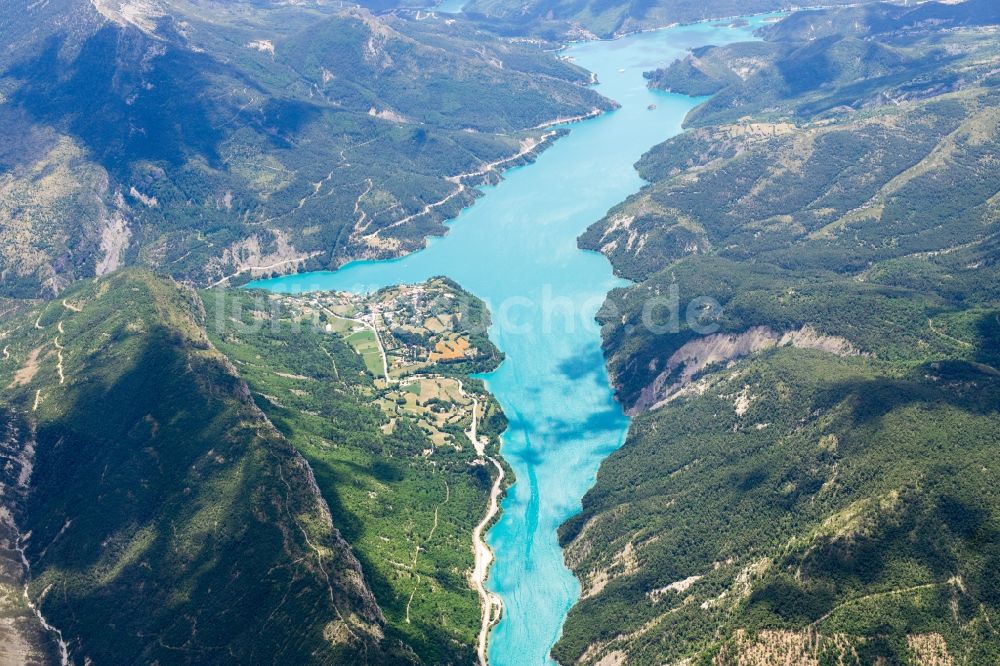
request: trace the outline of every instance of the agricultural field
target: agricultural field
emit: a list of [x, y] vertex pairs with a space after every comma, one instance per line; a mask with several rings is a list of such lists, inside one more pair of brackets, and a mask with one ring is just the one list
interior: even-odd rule
[[446, 278], [435, 278], [423, 284], [395, 286], [364, 295], [341, 292], [318, 292], [295, 296], [268, 296], [288, 308], [300, 322], [312, 322], [325, 333], [340, 337], [360, 356], [380, 393], [376, 402], [389, 419], [382, 429], [388, 434], [394, 432], [400, 419], [416, 423], [427, 436], [433, 447], [452, 446], [460, 451], [473, 445], [468, 435], [479, 398], [467, 393], [461, 377], [490, 367], [502, 357], [484, 334], [489, 323], [481, 304]]

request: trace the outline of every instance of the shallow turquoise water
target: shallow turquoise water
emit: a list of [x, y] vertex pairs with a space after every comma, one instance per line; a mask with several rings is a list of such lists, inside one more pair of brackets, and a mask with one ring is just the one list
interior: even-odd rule
[[621, 444], [629, 423], [611, 394], [594, 316], [609, 289], [621, 284], [602, 255], [578, 250], [575, 239], [585, 228], [643, 184], [632, 165], [648, 148], [679, 132], [682, 119], [698, 100], [647, 89], [641, 73], [680, 56], [691, 47], [749, 39], [763, 18], [758, 16], [742, 29], [707, 23], [640, 34], [618, 40], [574, 44], [564, 53], [600, 77], [599, 91], [623, 105], [616, 112], [570, 126], [571, 132], [529, 165], [506, 172], [505, 179], [454, 220], [446, 237], [430, 240], [427, 249], [397, 260], [350, 263], [338, 271], [304, 274], [251, 283], [280, 293], [326, 289], [365, 291], [392, 284], [417, 282], [436, 275], [447, 275], [487, 302], [495, 320], [489, 336], [507, 355], [506, 362], [484, 378], [511, 420], [501, 451], [518, 478], [503, 503], [503, 516], [487, 537], [497, 557], [488, 584], [505, 601], [504, 617], [491, 634], [489, 655], [494, 666], [551, 664], [548, 653], [558, 636], [567, 612], [579, 595], [579, 584], [565, 566], [556, 536], [558, 526], [580, 509], [580, 499], [593, 482], [600, 461]]

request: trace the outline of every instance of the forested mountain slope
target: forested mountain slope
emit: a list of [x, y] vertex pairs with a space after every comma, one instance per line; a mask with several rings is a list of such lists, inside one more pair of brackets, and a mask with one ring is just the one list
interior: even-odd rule
[[105, 0], [15, 0], [0, 7], [0, 137], [0, 293], [29, 296], [56, 294], [75, 278], [103, 275], [121, 265], [143, 264], [197, 284], [208, 285], [227, 277], [336, 266], [351, 257], [396, 255], [419, 247], [427, 233], [444, 233], [440, 223], [472, 200], [475, 184], [496, 178], [499, 171], [529, 159], [552, 135], [537, 125], [612, 107], [586, 86], [587, 74], [530, 43], [500, 39], [465, 22], [450, 19], [408, 20], [322, 2], [297, 3], [195, 0], [112, 2]]
[[[58, 663], [61, 639], [74, 662], [183, 663], [472, 663], [481, 613], [467, 574], [472, 567], [471, 531], [485, 511], [491, 477], [464, 436], [470, 420], [470, 396], [479, 395], [479, 432], [493, 450], [505, 421], [490, 397], [471, 379], [451, 410], [448, 432], [434, 440], [423, 424], [447, 402], [416, 399], [391, 420], [379, 405], [381, 393], [352, 342], [335, 330], [297, 326], [295, 304], [279, 301], [258, 311], [251, 295], [222, 291], [199, 294], [145, 273], [126, 268], [105, 279], [80, 283], [52, 302], [19, 303], [0, 319], [3, 447], [2, 535], [7, 543], [0, 571], [13, 620], [0, 628], [0, 640], [41, 663]], [[443, 383], [460, 381], [470, 369], [493, 367], [499, 356], [455, 313], [442, 334], [476, 342]], [[455, 285], [442, 284], [427, 291], [465, 297]], [[274, 326], [255, 326], [263, 313], [275, 313]], [[472, 314], [486, 316], [477, 301], [469, 301]], [[34, 617], [29, 601], [47, 624]]]
[[768, 29], [768, 42], [703, 50], [650, 76], [655, 85], [716, 95], [690, 114], [691, 130], [651, 150], [637, 166], [651, 183], [587, 231], [580, 244], [604, 252], [636, 285], [613, 292], [600, 316], [612, 377], [622, 401], [635, 416], [627, 444], [605, 462], [580, 514], [561, 530], [568, 562], [583, 582], [583, 595], [554, 651], [560, 663], [832, 663], [993, 664], [1000, 658], [996, 570], [1000, 551], [1000, 503], [996, 494], [1000, 424], [1000, 297], [996, 156], [1000, 152], [999, 27], [983, 17], [984, 2], [959, 5], [830, 10], [797, 14]]
[[3, 423], [7, 463], [4, 469], [4, 512], [31, 568], [27, 594], [64, 639], [74, 660], [149, 662], [155, 661], [308, 660], [316, 650], [326, 658], [360, 658], [379, 644], [385, 622], [355, 557], [333, 523], [306, 463], [252, 402], [249, 391], [224, 357], [210, 346], [200, 325], [199, 302], [194, 295], [143, 274], [119, 273], [108, 281], [72, 290], [64, 302], [54, 301], [4, 324]]
[[[510, 0], [470, 0], [462, 10], [472, 17], [487, 20], [489, 25], [515, 33], [527, 33], [549, 37], [568, 36], [590, 38], [610, 38], [639, 31], [660, 28], [675, 24], [693, 23], [705, 20], [730, 18], [792, 9], [802, 5], [786, 0], [609, 0], [535, 0], [527, 2], [517, 2]], [[832, 6], [856, 4], [848, 0], [833, 0], [824, 4]]]

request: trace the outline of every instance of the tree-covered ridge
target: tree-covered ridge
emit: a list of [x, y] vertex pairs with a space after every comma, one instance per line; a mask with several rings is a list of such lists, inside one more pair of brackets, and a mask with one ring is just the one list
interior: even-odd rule
[[[659, 664], [692, 657], [696, 663], [746, 663], [737, 657], [757, 653], [765, 663], [930, 663], [910, 645], [915, 641], [940, 641], [952, 663], [993, 664], [1000, 656], [1000, 641], [996, 635], [998, 539], [996, 457], [1000, 377], [993, 366], [955, 362], [925, 365], [910, 371], [860, 357], [841, 358], [814, 350], [776, 349], [726, 370], [704, 376], [690, 393], [636, 419], [627, 445], [606, 461], [580, 515], [562, 530], [568, 561], [584, 582], [584, 600], [573, 610], [555, 654], [561, 663], [595, 663], [613, 653], [631, 664]], [[969, 319], [996, 330], [997, 309]]]
[[[690, 115], [691, 130], [652, 149], [637, 166], [650, 184], [586, 232], [580, 244], [607, 253], [618, 272], [638, 282], [612, 293], [601, 314], [605, 349], [619, 396], [635, 415], [627, 444], [606, 461], [579, 514], [561, 532], [569, 564], [583, 581], [583, 599], [571, 613], [555, 654], [561, 663], [826, 663], [991, 664], [1000, 659], [996, 581], [1000, 505], [994, 489], [1000, 428], [1000, 291], [996, 159], [1000, 146], [996, 69], [997, 27], [983, 18], [983, 2], [944, 6], [850, 8], [794, 15], [767, 30], [769, 42], [702, 50], [652, 76], [660, 85], [715, 95]], [[708, 296], [722, 307], [686, 308]]]
[[[718, 125], [751, 117], [758, 119], [792, 118], [799, 122], [841, 117], [845, 109], [874, 108], [933, 97], [985, 83], [995, 85], [994, 57], [996, 50], [995, 27], [1000, 21], [1000, 7], [980, 0], [954, 4], [926, 3], [911, 7], [882, 3], [841, 10], [803, 11], [760, 30], [766, 42], [700, 48], [683, 59], [647, 74], [652, 86], [687, 94], [715, 94], [712, 98], [692, 112], [685, 121], [688, 126]], [[888, 13], [894, 20], [882, 20]]]
[[[651, 149], [637, 165], [649, 184], [581, 236], [581, 245], [607, 253], [619, 273], [648, 284], [613, 295], [616, 307], [628, 313], [631, 321], [621, 326], [609, 317], [609, 358], [624, 402], [630, 405], [659, 372], [651, 358], [687, 341], [683, 336], [664, 342], [637, 324], [646, 293], [665, 292], [673, 281], [690, 297], [713, 296], [723, 304], [768, 298], [785, 307], [769, 306], [772, 315], [784, 317], [783, 325], [806, 323], [797, 312], [805, 298], [783, 298], [775, 285], [807, 285], [839, 300], [846, 294], [898, 291], [900, 266], [915, 262], [928, 277], [909, 276], [917, 302], [933, 302], [936, 294], [961, 306], [970, 288], [988, 298], [990, 261], [958, 263], [958, 257], [977, 252], [994, 236], [999, 182], [991, 161], [1000, 141], [996, 108], [999, 92], [989, 70], [999, 48], [989, 31], [975, 28], [900, 36], [914, 51], [932, 42], [961, 56], [915, 63], [916, 73], [903, 68], [890, 82], [878, 75], [851, 84], [859, 104], [823, 108], [804, 117], [802, 100], [848, 95], [835, 84], [816, 84], [791, 97], [784, 77], [761, 77], [759, 85], [771, 80], [775, 92], [755, 96], [786, 101], [738, 120], [731, 118], [743, 111], [729, 109], [710, 122]], [[822, 315], [813, 324], [826, 333], [845, 336], [863, 349], [868, 342], [855, 322], [845, 328], [824, 326]], [[902, 80], [927, 86], [911, 99], [892, 96]], [[725, 330], [738, 331], [743, 323], [766, 324], [767, 317], [746, 317], [744, 308], [734, 323], [721, 322]], [[964, 72], [959, 84], [941, 89], [930, 83], [955, 71]], [[885, 307], [850, 307], [863, 322]], [[721, 275], [714, 285], [702, 283], [703, 270]], [[895, 308], [910, 295], [884, 300]], [[717, 104], [718, 94], [691, 114]], [[953, 269], [957, 279], [935, 279]], [[840, 42], [825, 42], [836, 54]], [[893, 276], [880, 288], [883, 273]], [[631, 324], [635, 334], [621, 334]], [[681, 272], [687, 283], [672, 276]]]
[[338, 530], [305, 462], [253, 403], [248, 387], [205, 337], [201, 305], [196, 295], [143, 273], [125, 271], [98, 283], [85, 283], [31, 312], [3, 320], [2, 409], [5, 454], [3, 502], [6, 528], [29, 564], [27, 594], [53, 628], [59, 631], [73, 662], [187, 662], [351, 660], [389, 653], [382, 640], [385, 621], [355, 557]]
[[496, 178], [501, 170], [530, 159], [552, 136], [538, 125], [610, 108], [610, 103], [588, 88], [584, 71], [545, 52], [540, 44], [502, 39], [458, 20], [375, 17], [364, 10], [319, 3], [195, 3], [182, 0], [118, 3], [101, 0], [57, 0], [34, 3], [8, 2], [0, 9], [0, 25], [9, 39], [0, 60], [0, 121], [5, 145], [0, 154], [0, 252], [4, 293], [23, 296], [57, 293], [75, 278], [104, 274], [123, 264], [151, 265], [179, 278], [207, 286], [225, 277], [336, 266], [351, 257], [396, 255], [419, 247], [428, 233], [443, 233], [442, 222], [476, 197], [475, 184]]
[[[736, 17], [795, 9], [798, 4], [784, 0], [713, 0], [709, 2], [694, 0], [536, 0], [529, 2], [515, 2], [511, 0], [471, 0], [462, 9], [467, 15], [497, 29], [513, 33], [526, 33], [551, 38], [571, 37], [592, 39], [596, 38], [607, 39], [645, 30], [651, 30], [677, 24], [687, 24], [714, 19], [741, 20]], [[846, 0], [834, 0], [825, 4], [832, 6], [854, 4]]]

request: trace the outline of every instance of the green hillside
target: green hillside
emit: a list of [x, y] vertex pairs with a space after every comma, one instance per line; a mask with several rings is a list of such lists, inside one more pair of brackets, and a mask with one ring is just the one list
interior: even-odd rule
[[442, 223], [478, 196], [473, 186], [498, 179], [501, 170], [530, 160], [553, 136], [540, 126], [553, 120], [610, 109], [613, 105], [585, 86], [587, 73], [545, 51], [547, 44], [501, 39], [464, 21], [376, 16], [359, 7], [339, 7], [323, 2], [192, 2], [181, 0], [117, 3], [106, 0], [15, 1], [0, 6], [0, 32], [6, 39], [0, 58], [0, 117], [5, 144], [0, 153], [0, 293], [23, 297], [55, 294], [75, 279], [103, 275], [122, 265], [141, 264], [200, 285], [304, 268], [333, 268], [352, 258], [398, 255], [422, 246], [426, 234], [443, 234]]
[[647, 74], [653, 86], [687, 94], [715, 94], [685, 119], [688, 127], [718, 125], [753, 117], [758, 119], [793, 118], [800, 122], [827, 117], [839, 118], [845, 108], [861, 109], [881, 106], [893, 102], [918, 100], [973, 86], [978, 79], [992, 76], [991, 58], [997, 47], [991, 28], [1000, 21], [1000, 8], [985, 0], [972, 0], [957, 4], [926, 3], [909, 8], [883, 3], [848, 9], [799, 12], [780, 22], [760, 29], [766, 42], [701, 48], [686, 58]]
[[4, 431], [20, 448], [4, 471], [4, 487], [30, 568], [29, 593], [51, 625], [60, 629], [74, 660], [149, 662], [307, 661], [320, 654], [323, 659], [362, 659], [366, 651], [377, 651], [385, 622], [352, 551], [341, 535], [316, 489], [309, 467], [253, 403], [246, 385], [204, 336], [198, 297], [142, 273], [124, 272], [98, 284], [85, 284], [26, 316], [4, 321], [6, 352], [2, 367]]
[[[495, 28], [513, 33], [527, 33], [548, 37], [611, 38], [644, 30], [650, 30], [676, 24], [687, 24], [714, 19], [732, 19], [736, 17], [793, 9], [802, 5], [786, 0], [713, 0], [709, 2], [698, 0], [534, 0], [530, 2], [514, 2], [510, 0], [470, 0], [462, 10], [471, 17]], [[834, 0], [825, 4], [832, 6], [855, 3], [846, 0]]]
[[719, 92], [689, 115], [691, 130], [652, 149], [637, 166], [650, 184], [586, 231], [580, 245], [607, 253], [617, 271], [638, 283], [612, 293], [601, 312], [605, 349], [618, 395], [635, 417], [626, 445], [606, 460], [580, 514], [560, 531], [568, 563], [583, 581], [583, 593], [554, 652], [560, 663], [660, 663], [991, 664], [1000, 659], [996, 588], [1000, 502], [996, 492], [996, 448], [1000, 441], [1000, 277], [997, 260], [996, 155], [1000, 147], [995, 26], [983, 27], [982, 3], [891, 10], [893, 21], [883, 24], [885, 8], [804, 13], [769, 28], [766, 43], [706, 49], [650, 75], [651, 84], [696, 93]]
[[[990, 664], [1000, 658], [1000, 644], [992, 624], [998, 610], [996, 571], [998, 547], [996, 451], [1000, 401], [1000, 374], [993, 367], [961, 362], [930, 364], [905, 372], [893, 365], [802, 349], [776, 349], [699, 380], [699, 390], [636, 418], [628, 444], [606, 462], [581, 516], [563, 528], [568, 560], [584, 578], [585, 599], [574, 609], [555, 654], [562, 663], [591, 662], [613, 653], [627, 654], [627, 663], [654, 664], [694, 656], [696, 663], [741, 663], [739, 655], [764, 654], [766, 663], [931, 663], [911, 643], [940, 640], [955, 663]], [[996, 322], [996, 309], [980, 320]]]
[[[479, 417], [478, 435], [489, 437], [491, 451], [499, 447], [499, 434], [507, 424], [500, 409], [477, 380], [469, 379], [465, 373], [493, 369], [500, 358], [489, 341], [478, 340], [487, 353], [471, 367], [425, 366], [416, 371], [417, 384], [401, 388], [375, 378], [349, 344], [358, 336], [326, 332], [326, 324], [343, 321], [324, 311], [317, 327], [303, 308], [310, 309], [313, 298], [287, 300], [250, 293], [203, 292], [211, 340], [235, 364], [264, 413], [312, 465], [320, 490], [344, 536], [352, 545], [392, 632], [413, 649], [424, 664], [474, 663], [473, 647], [480, 625], [479, 601], [467, 578], [473, 564], [471, 532], [485, 513], [492, 478], [488, 467], [479, 463], [466, 434], [471, 418], [468, 411], [456, 411], [447, 392], [453, 377], [461, 378], [467, 392], [482, 395], [486, 403]], [[444, 427], [446, 443], [428, 433], [426, 415], [455, 414]], [[484, 323], [470, 320], [455, 326], [460, 332]], [[408, 398], [413, 409], [391, 409]], [[454, 293], [455, 286], [442, 283], [436, 288]], [[390, 337], [383, 328], [379, 335], [390, 345]]]
[[[390, 419], [383, 406], [397, 389], [371, 377], [360, 355], [335, 330], [304, 325], [295, 299], [260, 306], [260, 294], [219, 290], [198, 293], [128, 268], [100, 281], [83, 281], [52, 302], [20, 303], [3, 314], [0, 413], [4, 436], [4, 534], [14, 545], [0, 568], [0, 586], [11, 601], [4, 613], [17, 623], [0, 633], [4, 644], [27, 645], [42, 664], [58, 657], [60, 634], [72, 661], [126, 663], [472, 663], [480, 619], [479, 601], [470, 584], [473, 528], [484, 515], [492, 477], [465, 435], [472, 417], [470, 396], [479, 396], [478, 430], [494, 451], [506, 422], [491, 396], [463, 373], [493, 367], [501, 356], [476, 331], [489, 320], [481, 305], [449, 281], [433, 282], [424, 291], [449, 303], [461, 297], [469, 306], [466, 316], [437, 308], [434, 315], [452, 323], [435, 334], [474, 341], [465, 363], [423, 365], [415, 385], [428, 391]], [[44, 616], [47, 629], [18, 600], [25, 581], [28, 597]], [[436, 438], [425, 428], [441, 414], [444, 432]], [[467, 393], [445, 396], [462, 379]], [[275, 315], [263, 327], [260, 313]]]

